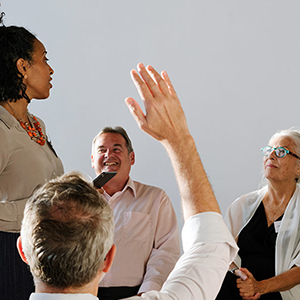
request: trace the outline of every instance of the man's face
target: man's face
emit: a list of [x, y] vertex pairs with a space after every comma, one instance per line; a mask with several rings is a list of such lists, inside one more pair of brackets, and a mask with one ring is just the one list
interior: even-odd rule
[[92, 156], [92, 166], [95, 170], [95, 173], [98, 175], [103, 172], [117, 172], [115, 179], [122, 181], [127, 181], [128, 179], [131, 168], [135, 161], [134, 156], [134, 152], [128, 153], [126, 146], [126, 142], [124, 138], [121, 134], [115, 133], [102, 133], [97, 139], [95, 143]]

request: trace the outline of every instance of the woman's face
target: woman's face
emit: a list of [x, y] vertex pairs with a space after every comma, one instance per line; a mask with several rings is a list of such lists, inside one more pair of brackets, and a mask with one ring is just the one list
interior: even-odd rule
[[[293, 156], [288, 154], [281, 158], [279, 158], [276, 156], [274, 151], [272, 151], [269, 156], [264, 156], [263, 161], [264, 170], [264, 174], [267, 179], [271, 181], [285, 182], [295, 182], [295, 178], [299, 177], [300, 171], [300, 160]], [[294, 141], [290, 137], [282, 136], [273, 138], [268, 145], [274, 148], [282, 147], [296, 154], [296, 147]]]
[[29, 64], [27, 61], [27, 66], [25, 67], [25, 71], [23, 82], [27, 86], [26, 93], [31, 100], [33, 98], [38, 99], [44, 99], [49, 97], [50, 89], [53, 85], [49, 82], [52, 80], [51, 75], [55, 72], [48, 63], [47, 55], [47, 50], [46, 52], [44, 45], [40, 41], [36, 39], [34, 43], [34, 49], [32, 57], [32, 62]]

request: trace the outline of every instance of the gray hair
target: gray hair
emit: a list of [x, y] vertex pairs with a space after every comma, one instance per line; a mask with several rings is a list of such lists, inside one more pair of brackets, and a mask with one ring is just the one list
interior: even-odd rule
[[47, 183], [34, 193], [27, 203], [25, 208], [21, 231], [23, 250], [29, 264], [31, 271], [36, 279], [58, 288], [80, 287], [92, 281], [99, 271], [113, 243], [114, 226], [112, 209], [99, 193], [77, 173], [70, 173], [61, 176]]
[[125, 140], [125, 144], [129, 155], [132, 151], [133, 153], [133, 148], [132, 143], [126, 131], [123, 127], [119, 126], [115, 127], [106, 127], [101, 130], [94, 138], [92, 144], [92, 153], [94, 153], [94, 150], [95, 144], [98, 138], [101, 135], [105, 133], [112, 133], [119, 134], [123, 136]]
[[[295, 127], [291, 127], [293, 128], [282, 130], [278, 130], [280, 131], [275, 132], [269, 140], [269, 144], [274, 138], [281, 137], [289, 137], [294, 142], [295, 146], [295, 154], [300, 157], [300, 130]], [[266, 179], [264, 175], [263, 176], [261, 182], [259, 186], [261, 187], [265, 185], [266, 185]], [[299, 177], [295, 178], [295, 179], [298, 184], [299, 181]], [[300, 160], [297, 160], [297, 163], [300, 163]]]
[[300, 157], [300, 130], [297, 129], [293, 127], [292, 128], [278, 131], [270, 138], [269, 142], [275, 138], [279, 137], [280, 136], [288, 137], [292, 139], [295, 144], [296, 148], [295, 150], [296, 154]]

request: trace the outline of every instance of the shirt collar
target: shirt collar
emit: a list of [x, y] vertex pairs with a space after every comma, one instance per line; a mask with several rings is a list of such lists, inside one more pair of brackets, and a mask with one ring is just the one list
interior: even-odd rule
[[19, 123], [4, 107], [0, 105], [0, 120], [10, 129], [12, 127], [16, 127]]
[[124, 189], [122, 190], [124, 191], [129, 188], [130, 189], [131, 189], [134, 196], [135, 198], [136, 196], [136, 190], [134, 182], [131, 178], [130, 176], [128, 180], [128, 181]]
[[131, 178], [130, 176], [127, 182], [122, 191], [117, 192], [112, 196], [108, 195], [104, 189], [103, 190], [103, 194], [107, 200], [108, 201], [116, 195], [118, 195], [119, 197], [119, 195], [124, 193], [127, 189], [131, 190], [131, 191], [135, 199], [136, 197], [136, 190], [134, 182]]

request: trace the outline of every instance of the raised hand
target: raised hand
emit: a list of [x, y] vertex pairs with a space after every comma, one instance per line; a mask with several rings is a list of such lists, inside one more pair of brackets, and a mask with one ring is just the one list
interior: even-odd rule
[[137, 102], [132, 98], [127, 98], [126, 103], [140, 128], [154, 138], [160, 141], [165, 147], [171, 160], [175, 173], [181, 195], [184, 218], [186, 219], [190, 216], [202, 212], [211, 211], [220, 212], [218, 205], [202, 165], [194, 140], [190, 134], [182, 107], [169, 78], [164, 70], [160, 76], [150, 65], [146, 69], [143, 64], [138, 64], [138, 72], [132, 69], [131, 74], [134, 83], [144, 103], [145, 109], [145, 115]]
[[167, 141], [170, 143], [178, 138], [183, 138], [183, 136], [190, 135], [184, 113], [174, 88], [166, 72], [164, 70], [160, 75], [153, 67], [149, 66], [146, 69], [141, 62], [138, 66], [139, 75], [135, 70], [131, 70], [131, 77], [144, 103], [146, 113], [144, 114], [138, 103], [132, 98], [127, 98], [126, 103], [140, 128], [154, 138], [162, 142], [163, 143]]

